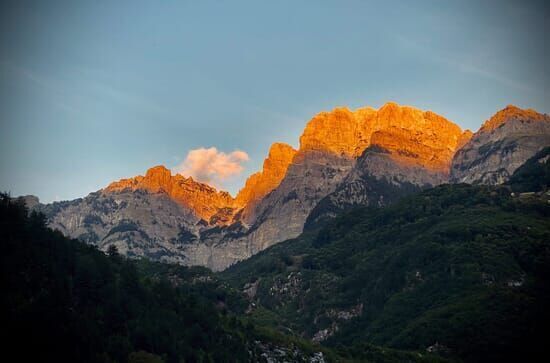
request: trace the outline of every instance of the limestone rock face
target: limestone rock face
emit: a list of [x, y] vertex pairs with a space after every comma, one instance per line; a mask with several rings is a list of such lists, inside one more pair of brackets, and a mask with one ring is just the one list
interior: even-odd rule
[[544, 147], [550, 145], [550, 116], [531, 110], [524, 110], [511, 105], [498, 112], [486, 122], [482, 126], [456, 153], [452, 162], [451, 181], [455, 183], [492, 184], [499, 184], [508, 180], [515, 170]]
[[257, 252], [281, 241], [298, 236], [302, 231], [307, 216], [316, 204], [325, 196], [333, 191], [352, 168], [355, 162], [352, 157], [315, 150], [300, 150], [294, 158], [293, 162], [289, 167], [286, 175], [281, 184], [264, 198], [255, 208], [253, 214], [257, 216], [248, 233], [248, 242], [253, 244], [253, 249]]
[[[191, 265], [203, 265], [219, 271], [278, 242], [295, 237], [302, 232], [307, 217], [323, 198], [332, 195], [331, 202], [340, 207], [374, 201], [380, 205], [399, 195], [399, 191], [425, 185], [434, 185], [446, 180], [454, 149], [463, 141], [464, 135], [458, 126], [431, 112], [425, 112], [411, 107], [388, 103], [377, 110], [367, 107], [352, 111], [346, 108], [339, 108], [318, 114], [309, 121], [300, 139], [300, 147], [298, 151], [286, 144], [276, 143], [272, 145], [261, 171], [251, 176], [236, 198], [209, 186], [170, 172], [167, 168], [160, 166], [149, 169], [145, 175], [114, 182], [104, 189], [85, 198], [50, 208], [51, 225], [69, 235], [80, 238], [105, 249], [111, 244], [117, 245], [120, 251], [131, 256], [144, 256]], [[382, 193], [382, 184], [387, 186], [392, 190], [391, 195]], [[371, 151], [365, 156], [367, 147]]]
[[255, 216], [251, 225], [245, 225], [240, 220], [228, 226], [221, 226], [201, 231], [199, 241], [188, 247], [186, 256], [190, 259], [194, 259], [194, 263], [204, 265], [214, 270], [222, 270], [239, 261], [247, 258], [278, 242], [297, 236], [302, 232], [304, 223], [307, 216], [312, 209], [321, 198], [335, 189], [342, 179], [351, 169], [355, 159], [317, 151], [297, 152], [284, 178], [278, 186], [264, 197], [258, 204], [253, 205], [251, 215]]
[[444, 118], [430, 111], [423, 111], [407, 106], [400, 107], [394, 103], [388, 103], [379, 110], [371, 138], [370, 144], [380, 146], [395, 158], [399, 158], [404, 163], [414, 164], [430, 170], [448, 173], [453, 155], [458, 145], [464, 138], [462, 130], [455, 124]]
[[218, 191], [214, 188], [208, 185], [194, 181], [191, 177], [187, 178], [179, 174], [172, 176], [170, 170], [162, 166], [155, 166], [147, 171], [145, 176], [139, 176], [128, 179], [124, 179], [110, 184], [105, 190], [105, 192], [116, 192], [128, 190], [132, 191], [141, 190], [151, 193], [156, 193], [163, 192], [176, 202], [186, 208], [193, 210], [198, 217], [208, 221], [217, 216], [212, 222], [214, 224], [223, 224], [227, 223], [230, 217], [219, 218], [220, 212], [227, 214], [229, 208], [231, 211], [238, 208], [238, 205], [228, 192]]
[[369, 143], [372, 124], [371, 120], [375, 118], [377, 111], [371, 108], [364, 108], [353, 112], [346, 108], [337, 108], [329, 112], [321, 112], [311, 119], [307, 125], [300, 139], [300, 151], [319, 151], [349, 157], [357, 156]]
[[455, 150], [460, 142], [464, 143], [468, 133], [464, 134], [457, 125], [430, 111], [424, 111], [408, 106], [401, 106], [390, 101], [378, 110], [370, 108], [361, 108], [353, 112], [345, 108], [338, 108], [330, 112], [322, 112], [315, 116], [308, 124], [300, 140], [301, 145], [300, 150], [317, 150], [339, 155], [358, 158], [369, 145], [378, 145], [388, 150], [393, 154], [413, 157], [419, 165], [432, 169], [448, 171]]
[[187, 264], [187, 259], [183, 250], [186, 244], [191, 240], [197, 239], [199, 218], [195, 215], [194, 211], [176, 202], [164, 192], [152, 193], [146, 190], [135, 190], [127, 189], [120, 191], [100, 191], [89, 194], [87, 197], [71, 201], [59, 202], [34, 207], [47, 215], [51, 228], [57, 229], [66, 235], [97, 246], [100, 249], [106, 251], [110, 245], [115, 245], [122, 254], [132, 257], [146, 257], [167, 262]]
[[252, 214], [255, 207], [259, 201], [279, 185], [285, 176], [288, 168], [296, 154], [296, 150], [289, 145], [284, 143], [274, 143], [270, 148], [268, 156], [264, 161], [262, 171], [252, 174], [247, 180], [244, 187], [240, 190], [236, 198], [236, 205], [246, 206], [242, 212], [241, 219], [245, 221], [251, 221], [256, 217]]
[[[451, 159], [454, 152], [464, 139], [469, 137], [469, 132], [462, 132], [444, 119], [439, 122], [425, 125], [424, 134], [403, 128], [390, 127], [386, 130], [373, 132], [371, 138], [370, 145], [357, 160], [353, 168], [338, 186], [335, 191], [329, 194], [318, 203], [308, 216], [305, 224], [305, 228], [313, 228], [334, 217], [345, 210], [359, 206], [384, 206], [392, 203], [409, 194], [444, 183], [448, 182]], [[439, 144], [432, 139], [437, 129], [446, 128], [450, 129], [444, 142]]]

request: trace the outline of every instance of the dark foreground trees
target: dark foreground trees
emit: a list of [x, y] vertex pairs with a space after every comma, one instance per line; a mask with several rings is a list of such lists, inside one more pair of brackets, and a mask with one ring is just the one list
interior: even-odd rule
[[67, 239], [59, 233], [46, 229], [44, 216], [33, 212], [29, 214], [25, 207], [2, 194], [0, 198], [1, 283], [2, 295], [1, 301], [2, 327], [6, 335], [4, 355], [15, 357], [19, 361], [124, 362], [149, 362], [240, 361], [248, 361], [243, 333], [244, 329], [237, 320], [225, 318], [215, 304], [220, 295], [214, 287], [200, 286], [204, 293], [176, 287], [165, 279], [146, 276], [138, 271], [138, 263], [121, 258], [113, 248], [108, 255], [77, 241]]

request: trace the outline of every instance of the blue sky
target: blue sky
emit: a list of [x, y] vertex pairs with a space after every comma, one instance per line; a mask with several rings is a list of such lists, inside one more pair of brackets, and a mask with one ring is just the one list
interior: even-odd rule
[[222, 152], [245, 151], [249, 157], [242, 173], [223, 181], [222, 185], [234, 194], [242, 185], [247, 175], [259, 169], [271, 143], [281, 141], [298, 146], [298, 138], [307, 121], [317, 112], [340, 106], [355, 108], [367, 105], [378, 107], [389, 100], [435, 111], [464, 127], [476, 130], [483, 121], [508, 104], [550, 113], [548, 28], [549, 6], [542, 1], [164, 1], [32, 1], [2, 2], [0, 13], [0, 188], [15, 195], [36, 194], [44, 201], [81, 197], [119, 178], [143, 174], [147, 168], [161, 163], [173, 169], [183, 161], [190, 150], [213, 147]]

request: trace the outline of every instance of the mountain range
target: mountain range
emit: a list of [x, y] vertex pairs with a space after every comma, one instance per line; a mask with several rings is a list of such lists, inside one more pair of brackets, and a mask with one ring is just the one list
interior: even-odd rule
[[521, 165], [550, 143], [550, 116], [508, 105], [486, 121], [476, 133], [465, 130], [438, 114], [390, 102], [377, 109], [367, 107], [354, 110], [339, 108], [315, 115], [307, 124], [301, 136], [298, 151], [283, 142], [272, 145], [260, 171], [250, 176], [235, 198], [226, 192], [171, 171], [163, 166], [151, 167], [144, 175], [116, 181], [98, 191], [76, 200], [42, 204], [33, 196], [23, 197], [29, 207], [42, 212], [47, 216], [50, 227], [107, 251], [110, 246], [116, 246], [119, 252], [130, 257], [145, 257], [165, 262], [206, 266], [216, 271], [222, 270], [275, 244], [299, 236], [304, 230], [313, 229], [347, 210], [360, 206], [386, 206], [409, 194], [446, 183], [459, 183], [495, 185], [505, 183]]

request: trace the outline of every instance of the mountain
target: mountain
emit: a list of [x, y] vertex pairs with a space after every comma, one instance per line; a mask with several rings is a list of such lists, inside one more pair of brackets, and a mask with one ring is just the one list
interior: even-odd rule
[[[346, 108], [338, 108], [330, 112], [322, 112], [309, 121], [300, 139], [300, 147], [279, 186], [266, 196], [255, 208], [256, 219], [247, 233], [246, 240], [248, 246], [252, 245], [258, 251], [283, 240], [295, 237], [301, 233], [307, 217], [320, 200], [334, 191], [350, 175], [357, 163], [357, 158], [369, 147], [377, 146], [387, 150], [393, 161], [405, 168], [416, 168], [425, 170], [436, 179], [448, 174], [451, 158], [462, 136], [462, 132], [458, 126], [432, 112], [426, 112], [407, 106], [400, 106], [395, 103], [387, 103], [378, 110], [370, 108], [363, 108], [353, 111]], [[384, 165], [376, 173], [384, 174], [393, 172]], [[408, 180], [409, 174], [405, 173], [404, 178]], [[410, 175], [412, 182], [417, 181]]]
[[170, 171], [161, 165], [148, 170], [145, 176], [139, 176], [112, 183], [107, 187], [84, 198], [66, 202], [56, 202], [49, 205], [38, 205], [35, 209], [43, 212], [49, 217], [49, 225], [67, 235], [95, 245], [106, 251], [110, 245], [115, 245], [121, 253], [130, 256], [145, 256], [153, 259], [188, 264], [182, 249], [184, 244], [191, 240], [197, 239], [200, 230], [213, 225], [228, 223], [237, 207], [235, 200], [226, 192], [220, 192], [209, 186], [179, 175], [172, 176]]
[[550, 318], [547, 307], [550, 302], [550, 291], [547, 283], [550, 276], [550, 165], [548, 148], [531, 159], [515, 173], [509, 184], [499, 186], [443, 185], [409, 196], [385, 208], [357, 208], [317, 227], [309, 229], [298, 237], [275, 245], [225, 270], [221, 275], [233, 286], [247, 292], [249, 300], [248, 313], [256, 323], [301, 335], [330, 347], [353, 347], [365, 343], [378, 344], [395, 348], [433, 351], [465, 362], [532, 361], [544, 351], [546, 331]]
[[[386, 147], [392, 142], [376, 143], [376, 139], [358, 160], [354, 168], [334, 192], [328, 195], [319, 202], [310, 214], [306, 222], [306, 228], [320, 224], [341, 212], [354, 207], [367, 205], [382, 206], [390, 204], [411, 193], [448, 182], [456, 183], [495, 184], [506, 182], [516, 169], [543, 147], [550, 145], [550, 116], [537, 113], [532, 110], [522, 110], [514, 106], [509, 106], [499, 111], [474, 134], [467, 129], [460, 135], [454, 152], [450, 154], [444, 150], [439, 150], [437, 155], [443, 155], [439, 169], [421, 159], [417, 159], [409, 146], [411, 137], [400, 139], [399, 135], [388, 135], [388, 140], [395, 140], [396, 149], [392, 150]], [[419, 145], [425, 145], [426, 141], [420, 141]], [[440, 138], [441, 130], [436, 135]]]
[[499, 183], [506, 180], [516, 168], [550, 142], [549, 116], [511, 106], [497, 113], [474, 134], [467, 130], [463, 132], [456, 124], [432, 112], [390, 102], [377, 109], [366, 107], [353, 111], [343, 107], [315, 115], [307, 124], [301, 136], [298, 151], [283, 143], [272, 144], [262, 170], [250, 176], [236, 197], [207, 185], [171, 172], [163, 166], [152, 167], [146, 174], [112, 183], [104, 189], [77, 200], [46, 205], [36, 204], [36, 200], [26, 198], [48, 216], [51, 226], [70, 236], [96, 245], [105, 250], [115, 244], [121, 253], [131, 256], [145, 256], [153, 259], [190, 265], [206, 266], [214, 270], [221, 270], [284, 240], [297, 237], [306, 228], [314, 228], [348, 209], [359, 206], [386, 206], [409, 194], [448, 182]]
[[139, 176], [128, 179], [124, 179], [110, 184], [104, 191], [106, 193], [114, 193], [126, 191], [134, 191], [139, 190], [154, 194], [162, 193], [167, 195], [172, 200], [210, 224], [218, 224], [229, 222], [223, 216], [228, 214], [231, 215], [233, 210], [237, 209], [239, 206], [229, 193], [223, 191], [219, 192], [214, 188], [202, 183], [195, 182], [191, 177], [186, 178], [179, 174], [172, 176], [171, 171], [163, 166], [156, 166], [148, 170], [145, 176]]
[[544, 147], [550, 145], [550, 115], [542, 114], [530, 109], [524, 110], [510, 105], [498, 112], [483, 124], [481, 128], [472, 137], [454, 156], [451, 172], [451, 181], [456, 183], [463, 182], [473, 184], [499, 184], [505, 182], [518, 167]]
[[385, 206], [410, 193], [448, 182], [451, 162], [454, 152], [472, 136], [469, 130], [462, 132], [458, 126], [430, 111], [425, 112], [411, 107], [401, 107], [391, 102], [380, 109], [376, 116], [377, 120], [371, 123], [375, 125], [368, 144], [356, 161], [352, 169], [334, 191], [323, 198], [309, 214], [306, 226], [321, 223], [350, 208], [361, 205]]
[[171, 171], [163, 166], [157, 166], [148, 170], [145, 175], [113, 182], [105, 188], [80, 199], [46, 205], [39, 204], [36, 197], [29, 196], [25, 197], [28, 206], [45, 213], [49, 219], [49, 225], [67, 235], [95, 245], [105, 251], [114, 244], [120, 252], [131, 257], [145, 256], [151, 259], [188, 265], [201, 265], [215, 268], [229, 264], [244, 257], [228, 255], [223, 249], [217, 254], [218, 248], [209, 245], [209, 236], [216, 236], [220, 226], [233, 225], [223, 229], [223, 233], [231, 233], [240, 228], [241, 222], [234, 224], [234, 218], [245, 221], [250, 218], [252, 207], [276, 186], [284, 176], [295, 153], [293, 148], [285, 144], [277, 143], [272, 145], [261, 172], [252, 175], [235, 199], [228, 193], [178, 174], [172, 175]]

